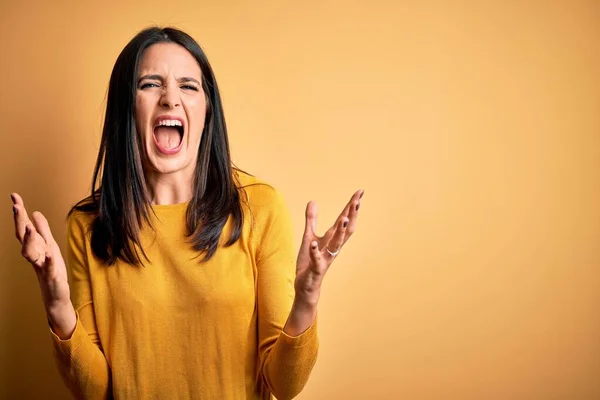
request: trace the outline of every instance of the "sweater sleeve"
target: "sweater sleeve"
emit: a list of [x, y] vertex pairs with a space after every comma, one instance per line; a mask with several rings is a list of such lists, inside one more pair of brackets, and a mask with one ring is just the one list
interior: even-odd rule
[[262, 378], [267, 387], [278, 400], [292, 399], [301, 391], [307, 382], [317, 357], [318, 347], [318, 339], [315, 321], [305, 332], [296, 337], [291, 337], [283, 332], [294, 298], [294, 289], [296, 250], [294, 245], [292, 224], [287, 207], [280, 193], [271, 188], [269, 198], [262, 202], [264, 206], [257, 231], [262, 232], [257, 251], [257, 286], [259, 353]]
[[69, 282], [72, 302], [77, 314], [77, 320], [75, 329], [70, 339], [62, 340], [51, 330], [55, 358], [60, 374], [73, 395], [78, 399], [108, 399], [111, 393], [109, 365], [103, 353], [97, 331], [86, 252], [86, 224], [74, 213], [69, 217], [67, 225], [67, 256], [65, 260], [69, 274]]

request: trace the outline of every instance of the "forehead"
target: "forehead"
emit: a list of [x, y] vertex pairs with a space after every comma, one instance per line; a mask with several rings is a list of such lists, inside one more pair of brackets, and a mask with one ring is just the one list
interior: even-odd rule
[[181, 46], [174, 43], [157, 43], [147, 48], [144, 52], [140, 61], [139, 68], [140, 75], [151, 73], [166, 75], [171, 73], [177, 76], [201, 77], [201, 71], [198, 63], [191, 53]]

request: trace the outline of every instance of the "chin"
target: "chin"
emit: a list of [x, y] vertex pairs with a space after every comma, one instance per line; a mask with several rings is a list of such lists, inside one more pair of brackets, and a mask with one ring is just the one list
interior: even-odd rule
[[176, 172], [185, 169], [188, 164], [185, 159], [184, 154], [180, 153], [181, 154], [164, 157], [164, 155], [151, 150], [146, 154], [150, 154], [146, 161], [146, 166], [148, 170], [155, 173], [164, 174], [168, 174]]

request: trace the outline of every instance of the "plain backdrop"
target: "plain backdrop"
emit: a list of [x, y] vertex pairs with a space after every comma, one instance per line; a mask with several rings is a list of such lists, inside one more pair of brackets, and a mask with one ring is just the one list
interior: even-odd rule
[[19, 191], [30, 211], [43, 211], [60, 243], [64, 245], [65, 217], [70, 205], [87, 195], [98, 147], [108, 81], [116, 56], [136, 32], [152, 24], [173, 25], [190, 33], [206, 50], [221, 88], [235, 164], [276, 186], [286, 198], [294, 219], [297, 241], [302, 233], [305, 204], [312, 199], [319, 204], [321, 233], [330, 225], [355, 189], [365, 188], [358, 229], [326, 278], [319, 313], [320, 355], [310, 380], [299, 399], [600, 399], [600, 1], [253, 1], [2, 1], [0, 8], [0, 345], [0, 399], [67, 399], [52, 358], [51, 343], [35, 276], [21, 256], [13, 232], [10, 192]]

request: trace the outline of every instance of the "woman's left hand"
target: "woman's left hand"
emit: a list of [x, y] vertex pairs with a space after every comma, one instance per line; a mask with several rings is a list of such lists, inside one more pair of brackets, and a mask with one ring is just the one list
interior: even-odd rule
[[355, 231], [360, 201], [364, 193], [362, 189], [354, 194], [337, 219], [334, 225], [322, 236], [317, 236], [316, 232], [317, 218], [317, 208], [315, 202], [309, 202], [306, 209], [306, 224], [301, 246], [298, 254], [295, 284], [296, 302], [300, 301], [315, 308], [318, 301], [323, 278], [344, 245]]

